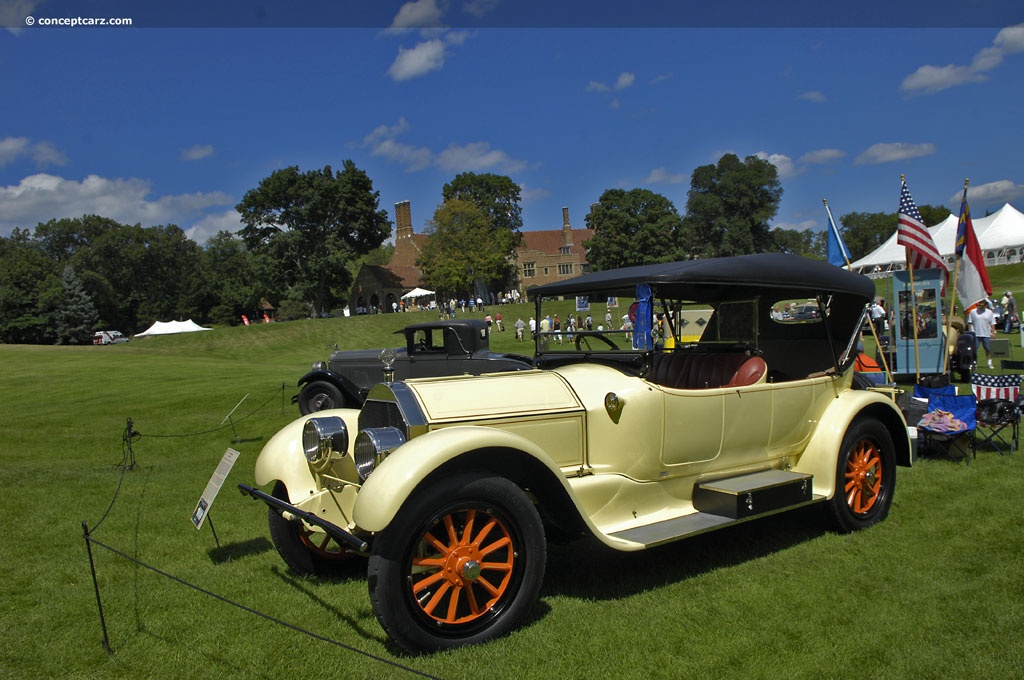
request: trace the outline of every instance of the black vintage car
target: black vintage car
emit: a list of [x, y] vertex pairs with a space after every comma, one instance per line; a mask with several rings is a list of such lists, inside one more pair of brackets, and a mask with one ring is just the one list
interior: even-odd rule
[[397, 332], [405, 335], [405, 347], [392, 350], [335, 350], [326, 362], [315, 362], [311, 371], [297, 381], [302, 391], [291, 400], [298, 405], [303, 415], [331, 408], [360, 408], [371, 386], [384, 380], [385, 362], [381, 352], [393, 353], [394, 381], [412, 378], [491, 373], [533, 368], [532, 359], [523, 355], [493, 353], [489, 347], [489, 327], [480, 319], [453, 319], [412, 324]]

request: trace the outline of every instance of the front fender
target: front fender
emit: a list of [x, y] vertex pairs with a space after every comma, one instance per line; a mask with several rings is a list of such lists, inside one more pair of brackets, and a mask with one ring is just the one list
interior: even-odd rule
[[[361, 388], [352, 381], [344, 376], [329, 370], [313, 370], [302, 376], [297, 383], [300, 388], [307, 384], [318, 381], [322, 381], [330, 383], [336, 386], [351, 403], [360, 404], [364, 401]], [[298, 394], [293, 400], [293, 402], [298, 399]]]
[[561, 470], [544, 450], [523, 437], [506, 431], [482, 426], [458, 426], [433, 431], [415, 438], [395, 450], [367, 479], [360, 490], [353, 509], [353, 518], [356, 525], [365, 530], [377, 532], [386, 528], [405, 501], [427, 477], [443, 465], [467, 453], [497, 448], [521, 452], [543, 465], [571, 497], [572, 493]]
[[887, 428], [895, 444], [896, 464], [903, 466], [911, 466], [910, 445], [905, 418], [891, 399], [880, 393], [869, 390], [846, 390], [830, 403], [822, 415], [818, 425], [798, 463], [793, 467], [796, 471], [814, 474], [814, 492], [832, 498], [835, 492], [836, 468], [843, 439], [851, 424], [859, 417], [869, 417], [878, 420]]
[[[302, 430], [305, 423], [311, 416], [304, 416], [291, 422], [275, 434], [262, 449], [255, 464], [254, 475], [257, 486], [264, 486], [278, 480], [282, 481], [288, 489], [290, 499], [294, 503], [309, 496], [317, 490], [317, 483], [302, 450]], [[359, 411], [354, 409], [336, 409], [317, 412], [315, 416], [337, 416], [343, 418], [352, 440], [358, 431], [358, 419]]]

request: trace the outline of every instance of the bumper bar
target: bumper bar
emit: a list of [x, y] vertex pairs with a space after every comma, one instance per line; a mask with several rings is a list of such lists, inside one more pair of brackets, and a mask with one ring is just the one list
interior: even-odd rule
[[280, 514], [287, 512], [304, 521], [308, 524], [316, 526], [324, 530], [327, 534], [341, 543], [360, 553], [368, 553], [369, 546], [367, 542], [346, 531], [334, 524], [317, 516], [313, 513], [302, 510], [284, 501], [245, 484], [238, 484], [239, 489], [242, 494], [264, 502], [272, 509]]

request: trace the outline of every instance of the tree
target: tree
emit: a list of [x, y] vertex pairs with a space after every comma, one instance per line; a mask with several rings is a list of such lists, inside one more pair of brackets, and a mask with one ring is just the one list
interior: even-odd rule
[[685, 220], [686, 238], [683, 246], [687, 255], [699, 257], [719, 257], [770, 251], [773, 245], [770, 222], [776, 214], [783, 191], [776, 167], [768, 161], [754, 156], [748, 156], [741, 162], [735, 154], [724, 154], [716, 165], [707, 165], [696, 168], [693, 173], [687, 203], [687, 215]]
[[826, 259], [827, 233], [822, 231], [784, 229], [777, 228], [771, 231], [774, 242], [773, 251], [799, 255], [805, 257], [822, 260]]
[[678, 236], [682, 221], [673, 203], [665, 197], [645, 189], [610, 189], [605, 191], [584, 220], [595, 235], [584, 244], [588, 251], [588, 262], [593, 270], [605, 270], [626, 266], [660, 262], [669, 262], [678, 259]]
[[472, 291], [473, 284], [477, 281], [493, 280], [507, 263], [506, 254], [494, 246], [492, 239], [493, 231], [490, 216], [475, 203], [467, 200], [453, 199], [443, 202], [437, 209], [426, 230], [430, 238], [425, 245], [419, 263], [423, 282], [434, 290], [452, 294], [464, 294]]
[[98, 314], [90, 296], [86, 291], [81, 281], [70, 266], [65, 266], [61, 281], [62, 299], [54, 314], [57, 339], [57, 344], [88, 344], [98, 321]]
[[33, 241], [29, 231], [16, 227], [9, 238], [0, 238], [0, 341], [7, 343], [30, 344], [52, 343], [55, 338], [52, 320], [52, 311], [48, 303], [53, 297], [52, 291], [60, 286], [56, 263], [44, 253], [38, 242]]
[[391, 223], [385, 211], [379, 209], [379, 192], [373, 190], [372, 180], [350, 160], [345, 160], [341, 171], [335, 172], [330, 166], [302, 173], [294, 166], [276, 171], [247, 193], [236, 207], [245, 226], [240, 232], [249, 250], [255, 253], [269, 253], [277, 264], [281, 276], [279, 290], [289, 289], [309, 301], [313, 313], [318, 315], [344, 296], [352, 280], [347, 264], [354, 258], [381, 245], [391, 235]]
[[442, 194], [443, 202], [463, 200], [472, 202], [486, 214], [490, 232], [487, 237], [493, 247], [504, 259], [491, 278], [478, 280], [492, 290], [506, 288], [515, 281], [517, 270], [515, 259], [518, 247], [522, 240], [522, 227], [520, 187], [510, 177], [488, 173], [480, 174], [469, 172], [461, 173], [443, 187]]

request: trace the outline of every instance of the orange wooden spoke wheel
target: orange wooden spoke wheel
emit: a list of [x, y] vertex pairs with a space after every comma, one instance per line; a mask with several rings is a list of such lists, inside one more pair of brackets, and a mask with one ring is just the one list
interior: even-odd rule
[[516, 558], [509, 529], [501, 520], [485, 510], [469, 509], [446, 515], [425, 533], [412, 563], [410, 583], [414, 598], [426, 615], [444, 624], [466, 623], [486, 614], [508, 589]]
[[863, 514], [870, 511], [875, 505], [878, 500], [883, 481], [882, 461], [877, 447], [874, 442], [868, 439], [862, 439], [856, 444], [847, 461], [844, 490], [847, 504], [855, 514]]
[[479, 471], [469, 471], [428, 479], [402, 507], [386, 529], [375, 536], [367, 570], [370, 595], [375, 614], [389, 635], [406, 650], [414, 653], [449, 649], [488, 640], [511, 631], [536, 601], [545, 569], [546, 549], [543, 524], [531, 499], [513, 481]]
[[855, 420], [848, 429], [838, 452], [834, 492], [827, 505], [834, 525], [839, 531], [850, 532], [871, 526], [885, 518], [891, 505], [896, 479], [895, 463], [896, 459], [896, 448], [892, 437], [885, 425], [872, 419], [865, 418]]

